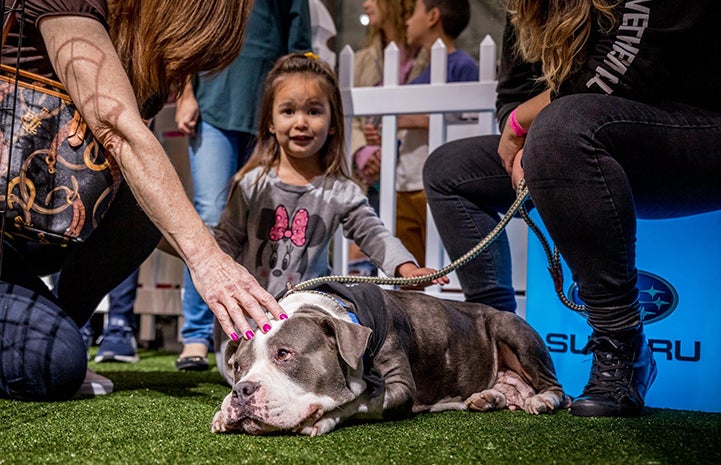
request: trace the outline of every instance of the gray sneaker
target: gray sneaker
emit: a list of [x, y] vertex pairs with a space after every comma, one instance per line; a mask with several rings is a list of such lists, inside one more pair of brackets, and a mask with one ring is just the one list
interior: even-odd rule
[[100, 343], [97, 354], [94, 361], [98, 363], [107, 362], [115, 362], [134, 363], [140, 360], [137, 354], [137, 344], [134, 335], [134, 331], [124, 319], [118, 318], [111, 318], [100, 339]]
[[113, 382], [107, 378], [96, 373], [88, 368], [86, 372], [86, 376], [78, 392], [79, 395], [91, 395], [95, 396], [108, 394], [112, 392], [114, 387]]

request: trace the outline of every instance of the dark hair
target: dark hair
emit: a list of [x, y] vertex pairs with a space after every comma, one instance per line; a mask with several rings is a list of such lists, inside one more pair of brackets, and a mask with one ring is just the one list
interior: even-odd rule
[[454, 39], [458, 37], [469, 24], [470, 16], [470, 7], [469, 0], [422, 0], [426, 8], [426, 12], [434, 8], [438, 9], [440, 13], [440, 20], [443, 31], [449, 36]]
[[262, 166], [264, 175], [280, 160], [280, 147], [274, 134], [270, 132], [273, 114], [273, 105], [278, 87], [290, 74], [304, 74], [317, 80], [324, 89], [328, 97], [331, 112], [330, 129], [328, 137], [320, 152], [320, 163], [326, 175], [350, 176], [345, 153], [344, 116], [341, 97], [336, 75], [329, 65], [313, 54], [297, 52], [286, 55], [278, 59], [272, 69], [265, 78], [258, 125], [257, 144], [249, 160], [235, 176], [233, 181], [237, 181], [244, 175], [258, 166]]

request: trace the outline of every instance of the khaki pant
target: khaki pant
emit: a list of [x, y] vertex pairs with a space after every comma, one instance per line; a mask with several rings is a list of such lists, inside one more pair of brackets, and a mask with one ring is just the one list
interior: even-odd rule
[[396, 236], [400, 239], [403, 244], [416, 259], [420, 267], [425, 266], [426, 219], [426, 197], [423, 190], [418, 191], [402, 192], [397, 192], [396, 197]]

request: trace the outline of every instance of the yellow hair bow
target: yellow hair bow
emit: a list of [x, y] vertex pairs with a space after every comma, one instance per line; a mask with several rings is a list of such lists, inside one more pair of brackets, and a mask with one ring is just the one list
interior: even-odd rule
[[310, 51], [304, 54], [304, 56], [312, 59], [318, 61], [319, 57], [318, 55]]

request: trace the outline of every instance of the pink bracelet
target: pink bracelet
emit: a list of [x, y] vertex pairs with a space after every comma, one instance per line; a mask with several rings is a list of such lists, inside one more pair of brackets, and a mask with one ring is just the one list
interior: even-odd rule
[[516, 112], [517, 108], [511, 112], [511, 113], [508, 119], [511, 128], [517, 137], [523, 137], [529, 132], [521, 126], [517, 120], [516, 116]]

